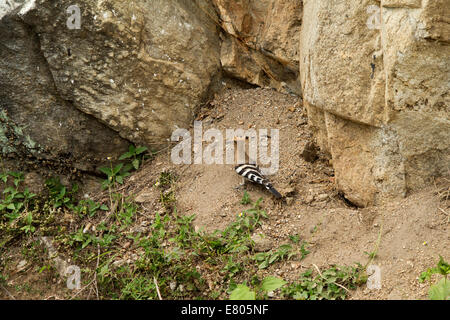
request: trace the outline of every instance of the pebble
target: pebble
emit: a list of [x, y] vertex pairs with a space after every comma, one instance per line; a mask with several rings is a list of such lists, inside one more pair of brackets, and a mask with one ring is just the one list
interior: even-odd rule
[[255, 248], [254, 246], [255, 251], [259, 252], [263, 252], [268, 251], [272, 248], [272, 242], [268, 239], [266, 235], [260, 234], [256, 234], [252, 236], [252, 241], [253, 239]]
[[308, 195], [304, 202], [305, 204], [309, 204], [313, 202], [314, 200], [314, 195]]
[[27, 265], [27, 261], [26, 260], [22, 260], [18, 263], [17, 268], [17, 272], [23, 271], [24, 270], [26, 265]]
[[132, 242], [126, 242], [123, 246], [124, 249], [126, 249], [130, 247], [131, 243]]
[[115, 261], [111, 264], [115, 267], [119, 267], [125, 264], [125, 260], [123, 259]]
[[83, 230], [83, 232], [84, 234], [88, 232], [92, 225], [91, 223], [88, 223]]

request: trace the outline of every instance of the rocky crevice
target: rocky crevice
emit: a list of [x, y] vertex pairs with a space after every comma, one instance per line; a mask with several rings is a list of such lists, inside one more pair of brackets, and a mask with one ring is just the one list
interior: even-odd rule
[[[228, 76], [261, 87], [268, 87], [302, 97], [318, 144], [332, 160], [336, 175], [336, 187], [351, 201], [360, 206], [375, 204], [386, 198], [404, 196], [407, 192], [420, 189], [436, 176], [446, 174], [449, 162], [450, 121], [448, 114], [450, 84], [448, 7], [444, 1], [381, 1], [366, 0], [356, 3], [337, 1], [330, 7], [326, 0], [248, 0], [236, 1], [214, 0], [179, 1], [174, 0], [130, 1], [109, 0], [101, 2], [79, 1], [82, 18], [82, 29], [72, 30], [66, 26], [70, 1], [30, 0], [14, 11], [0, 6], [0, 108], [10, 122], [9, 131], [22, 131], [28, 145], [39, 146], [40, 150], [26, 150], [35, 156], [50, 159], [62, 157], [80, 170], [94, 171], [104, 158], [122, 153], [130, 142], [156, 149], [167, 147], [172, 132], [178, 128], [189, 128], [200, 107], [209, 100], [222, 84], [221, 79]], [[0, 124], [0, 141], [7, 145], [6, 128]], [[3, 147], [3, 153], [14, 153], [11, 147]]]

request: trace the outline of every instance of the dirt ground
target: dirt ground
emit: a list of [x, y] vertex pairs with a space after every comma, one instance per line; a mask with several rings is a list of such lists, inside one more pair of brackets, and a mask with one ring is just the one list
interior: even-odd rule
[[[262, 227], [262, 236], [270, 241], [272, 249], [288, 241], [290, 235], [298, 234], [310, 244], [310, 253], [302, 262], [290, 261], [279, 264], [274, 272], [285, 279], [294, 279], [300, 273], [314, 264], [321, 268], [332, 264], [349, 265], [358, 262], [365, 264], [368, 260], [367, 252], [373, 252], [381, 232], [377, 256], [372, 263], [380, 268], [381, 289], [361, 288], [351, 294], [351, 299], [426, 299], [429, 283], [420, 284], [417, 279], [421, 272], [435, 265], [441, 255], [448, 261], [450, 239], [448, 231], [449, 219], [449, 180], [444, 178], [419, 193], [411, 194], [406, 198], [377, 207], [355, 208], [339, 195], [334, 186], [334, 173], [325, 156], [319, 152], [319, 159], [312, 163], [305, 161], [301, 155], [305, 145], [313, 139], [307, 123], [307, 117], [298, 97], [279, 93], [273, 90], [257, 88], [253, 89], [227, 88], [212, 101], [210, 106], [203, 109], [198, 119], [203, 121], [203, 133], [209, 128], [223, 130], [230, 128], [280, 129], [280, 170], [269, 178], [275, 187], [284, 195], [288, 193], [289, 202], [281, 205], [263, 188], [252, 184], [245, 186], [252, 200], [264, 199], [262, 204], [269, 216]], [[179, 177], [177, 181], [177, 210], [184, 214], [196, 214], [195, 227], [211, 231], [223, 228], [241, 212], [244, 206], [239, 203], [244, 191], [236, 188], [242, 180], [234, 171], [234, 165], [172, 165], [170, 159], [170, 153], [159, 154], [156, 160], [133, 177], [137, 199], [144, 202], [156, 196], [153, 186], [159, 172], [169, 170], [176, 172]], [[149, 207], [156, 204], [149, 202]]]
[[[350, 294], [350, 299], [427, 299], [429, 283], [418, 283], [419, 274], [429, 268], [435, 266], [441, 254], [447, 262], [450, 258], [449, 246], [450, 180], [442, 178], [420, 192], [411, 194], [406, 198], [375, 207], [356, 208], [339, 195], [334, 185], [334, 172], [324, 154], [318, 152], [318, 159], [312, 163], [306, 161], [301, 155], [307, 143], [313, 141], [306, 114], [298, 97], [260, 88], [240, 88], [225, 85], [223, 91], [201, 110], [198, 119], [203, 121], [203, 133], [209, 128], [223, 130], [230, 128], [280, 129], [280, 170], [269, 178], [275, 188], [288, 198], [286, 203], [277, 202], [264, 188], [252, 184], [244, 186], [252, 200], [263, 198], [262, 207], [266, 210], [269, 217], [258, 231], [272, 249], [289, 241], [289, 235], [300, 235], [301, 239], [309, 243], [310, 254], [302, 261], [291, 260], [279, 263], [267, 270], [273, 275], [277, 275], [287, 280], [295, 280], [298, 275], [314, 265], [321, 269], [333, 264], [342, 265], [351, 265], [358, 262], [364, 265], [368, 260], [367, 252], [373, 252], [380, 238], [377, 255], [372, 263], [380, 268], [381, 289], [368, 289], [365, 285]], [[177, 173], [176, 208], [180, 214], [196, 214], [195, 227], [211, 231], [224, 228], [245, 208], [240, 202], [244, 189], [236, 189], [242, 180], [234, 171], [234, 165], [174, 165], [170, 159], [170, 152], [168, 148], [128, 179], [124, 188], [128, 193], [136, 195], [136, 199], [149, 213], [160, 209], [158, 202], [159, 192], [155, 186], [159, 174], [166, 169]]]

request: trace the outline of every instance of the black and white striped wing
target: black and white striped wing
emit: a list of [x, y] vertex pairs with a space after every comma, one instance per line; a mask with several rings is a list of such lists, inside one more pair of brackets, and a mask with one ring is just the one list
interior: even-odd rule
[[282, 196], [281, 195], [262, 174], [258, 166], [250, 164], [242, 164], [235, 167], [235, 169], [236, 173], [248, 180], [258, 184], [262, 185], [273, 194], [276, 198], [281, 198]]

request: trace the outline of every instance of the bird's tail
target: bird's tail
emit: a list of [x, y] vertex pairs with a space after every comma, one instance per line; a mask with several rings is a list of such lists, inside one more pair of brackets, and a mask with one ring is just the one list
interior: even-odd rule
[[265, 182], [264, 184], [267, 190], [268, 190], [278, 199], [282, 198], [282, 196], [271, 184], [266, 181]]

